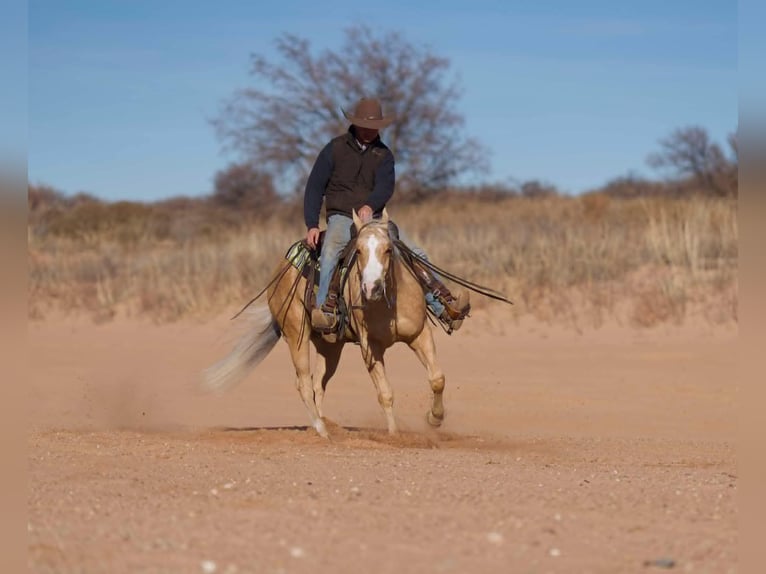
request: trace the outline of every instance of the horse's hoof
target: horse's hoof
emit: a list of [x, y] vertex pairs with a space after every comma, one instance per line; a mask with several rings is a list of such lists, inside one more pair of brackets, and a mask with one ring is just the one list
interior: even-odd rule
[[323, 421], [319, 420], [315, 423], [314, 427], [319, 436], [325, 439], [329, 439], [329, 435], [327, 431], [326, 427]]
[[436, 417], [433, 412], [429, 410], [426, 416], [428, 424], [433, 427], [437, 427], [441, 426], [444, 417]]

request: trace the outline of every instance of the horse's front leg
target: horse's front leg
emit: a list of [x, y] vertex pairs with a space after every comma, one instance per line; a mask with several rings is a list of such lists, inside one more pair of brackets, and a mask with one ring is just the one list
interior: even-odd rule
[[432, 426], [440, 426], [444, 418], [443, 392], [445, 387], [445, 376], [437, 364], [436, 359], [435, 345], [432, 332], [428, 325], [425, 325], [419, 336], [409, 344], [410, 348], [414, 351], [421, 363], [426, 367], [429, 383], [433, 393], [432, 407], [427, 413], [427, 421]]
[[386, 376], [383, 355], [385, 350], [382, 346], [378, 345], [373, 342], [368, 342], [361, 345], [364, 359], [369, 373], [376, 388], [378, 397], [378, 401], [386, 416], [387, 420], [389, 434], [396, 434], [397, 427], [393, 413], [393, 404], [394, 400], [392, 388]]

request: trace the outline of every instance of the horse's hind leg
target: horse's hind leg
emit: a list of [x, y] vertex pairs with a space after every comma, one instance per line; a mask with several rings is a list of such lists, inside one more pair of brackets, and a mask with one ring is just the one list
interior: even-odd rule
[[433, 392], [433, 399], [431, 408], [426, 415], [428, 423], [433, 426], [440, 426], [444, 418], [443, 393], [445, 385], [445, 376], [439, 367], [436, 363], [436, 358], [435, 345], [431, 329], [425, 326], [419, 336], [409, 344], [410, 348], [414, 351], [421, 363], [426, 367], [429, 383]]
[[325, 438], [329, 438], [325, 425], [319, 413], [315, 400], [310, 367], [310, 357], [308, 339], [307, 337], [302, 339], [299, 345], [295, 341], [288, 339], [288, 344], [296, 373], [296, 385], [303, 401], [308, 411], [311, 423], [319, 435]]
[[313, 382], [314, 400], [320, 417], [324, 417], [322, 408], [325, 391], [330, 378], [334, 375], [338, 366], [343, 347], [342, 343], [331, 344], [321, 340], [316, 345], [317, 353], [313, 376]]

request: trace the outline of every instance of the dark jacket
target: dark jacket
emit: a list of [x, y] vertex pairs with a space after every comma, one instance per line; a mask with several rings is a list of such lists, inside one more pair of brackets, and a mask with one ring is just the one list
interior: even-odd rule
[[394, 191], [395, 179], [394, 157], [389, 148], [378, 138], [363, 150], [358, 145], [350, 127], [348, 132], [331, 140], [320, 153], [315, 162], [306, 185], [304, 197], [304, 217], [307, 228], [318, 227], [322, 201], [326, 200], [326, 213], [327, 217], [337, 213], [351, 217], [352, 208], [358, 210], [365, 204], [371, 207], [375, 215], [379, 216]]

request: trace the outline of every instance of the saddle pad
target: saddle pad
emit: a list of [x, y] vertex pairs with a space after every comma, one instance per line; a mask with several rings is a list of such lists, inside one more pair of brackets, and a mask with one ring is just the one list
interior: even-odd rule
[[319, 262], [315, 255], [314, 251], [308, 248], [304, 240], [299, 240], [290, 247], [285, 255], [285, 259], [298, 270], [300, 270], [302, 275], [307, 278], [311, 275], [311, 268], [313, 267], [315, 272], [314, 275], [315, 283], [318, 283], [319, 273]]

